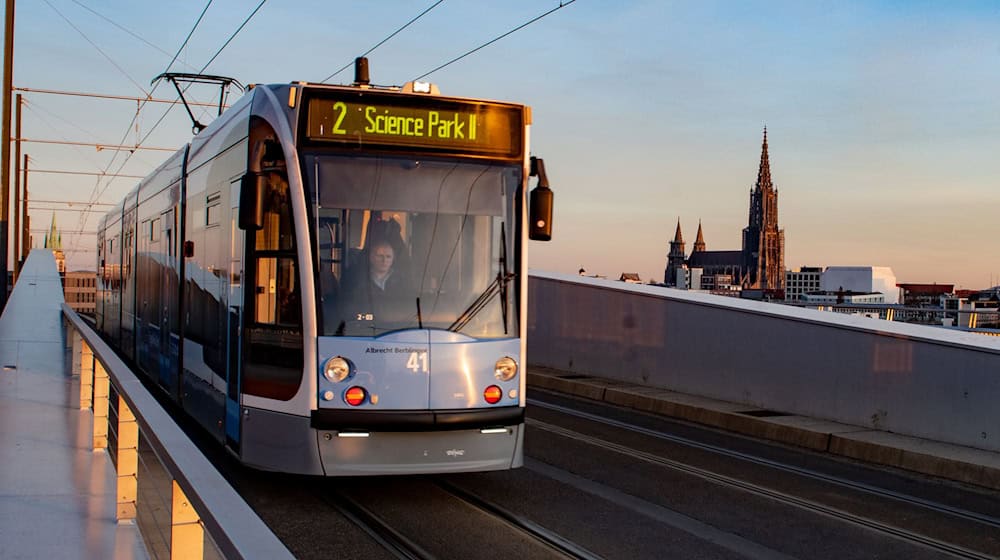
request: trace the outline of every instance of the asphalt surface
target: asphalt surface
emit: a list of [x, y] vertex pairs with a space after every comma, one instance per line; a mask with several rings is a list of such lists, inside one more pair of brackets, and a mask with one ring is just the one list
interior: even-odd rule
[[[529, 403], [524, 468], [511, 471], [440, 476], [330, 479], [274, 475], [243, 468], [222, 457], [224, 473], [281, 540], [300, 558], [404, 558], [389, 550], [380, 538], [344, 513], [342, 501], [354, 502], [416, 548], [410, 557], [463, 558], [713, 558], [822, 559], [999, 557], [1000, 549], [1000, 493], [723, 432], [592, 401], [535, 390]], [[569, 554], [447, 489], [453, 486], [572, 546]]]

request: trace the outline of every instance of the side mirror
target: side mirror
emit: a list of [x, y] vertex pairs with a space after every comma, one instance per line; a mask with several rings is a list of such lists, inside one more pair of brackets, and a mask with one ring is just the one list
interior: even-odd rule
[[552, 234], [553, 200], [554, 195], [548, 184], [547, 176], [545, 172], [543, 159], [531, 157], [531, 176], [538, 176], [538, 185], [530, 192], [529, 211], [529, 238], [532, 240], [547, 241], [551, 240]]
[[259, 230], [263, 228], [264, 218], [264, 201], [266, 182], [266, 177], [254, 172], [248, 172], [241, 178], [240, 201], [238, 220], [238, 228], [245, 230]]

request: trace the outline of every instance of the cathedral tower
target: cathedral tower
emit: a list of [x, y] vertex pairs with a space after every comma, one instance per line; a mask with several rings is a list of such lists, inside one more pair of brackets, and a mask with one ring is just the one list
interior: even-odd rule
[[785, 275], [784, 270], [784, 231], [778, 228], [778, 193], [771, 180], [766, 127], [765, 126], [757, 181], [751, 193], [748, 225], [743, 231], [743, 255], [746, 278], [744, 287], [753, 289], [772, 290], [784, 290]]
[[670, 248], [667, 259], [667, 264], [664, 274], [664, 284], [668, 286], [676, 286], [676, 271], [684, 265], [685, 261], [685, 243], [683, 239], [680, 224], [678, 218], [674, 239], [670, 243]]
[[693, 253], [706, 251], [706, 244], [703, 237], [702, 226], [699, 219], [699, 224], [695, 242], [693, 246]]

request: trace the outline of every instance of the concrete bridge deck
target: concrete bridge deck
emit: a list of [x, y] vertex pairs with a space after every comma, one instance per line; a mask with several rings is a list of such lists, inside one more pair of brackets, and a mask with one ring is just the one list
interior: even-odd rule
[[79, 385], [64, 368], [65, 344], [61, 317], [62, 289], [51, 253], [37, 251], [28, 259], [0, 321], [0, 557], [6, 560], [43, 558], [128, 560], [149, 558], [136, 524], [116, 522], [116, 474], [107, 453], [92, 451], [92, 414], [79, 408]]

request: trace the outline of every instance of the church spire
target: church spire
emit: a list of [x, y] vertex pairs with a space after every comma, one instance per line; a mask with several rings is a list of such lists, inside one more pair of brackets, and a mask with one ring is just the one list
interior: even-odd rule
[[769, 164], [768, 146], [767, 139], [767, 130], [765, 125], [763, 135], [762, 149], [760, 163], [756, 185], [756, 190], [769, 190], [773, 189]]
[[758, 178], [750, 197], [749, 219], [747, 227], [743, 232], [744, 285], [751, 288], [766, 290], [780, 290], [785, 287], [784, 270], [784, 233], [778, 225], [778, 192], [772, 182], [769, 161], [767, 130], [765, 126], [763, 137]]
[[61, 250], [61, 235], [57, 232], [55, 212], [53, 213], [50, 231], [46, 234], [44, 248], [56, 250]]
[[684, 265], [686, 260], [685, 253], [685, 243], [683, 239], [679, 218], [677, 224], [673, 241], [669, 243], [670, 247], [667, 257], [667, 262], [664, 273], [664, 284], [668, 286], [676, 286], [677, 271]]
[[699, 224], [697, 233], [696, 240], [693, 247], [693, 252], [702, 252], [706, 251], [706, 244], [704, 240], [701, 221], [699, 219]]

